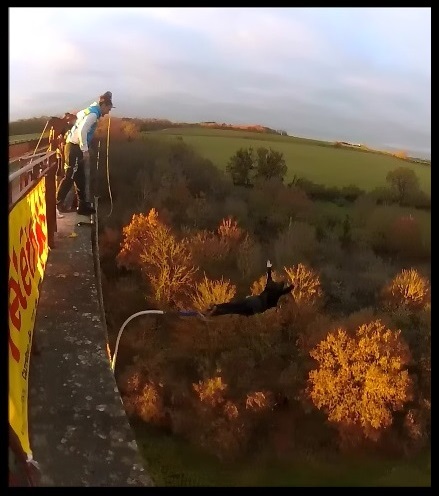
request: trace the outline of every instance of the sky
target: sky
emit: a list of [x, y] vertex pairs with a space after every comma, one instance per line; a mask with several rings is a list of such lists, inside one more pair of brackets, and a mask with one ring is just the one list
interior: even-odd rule
[[9, 13], [9, 121], [41, 116], [58, 115], [85, 107], [107, 90], [113, 92], [113, 115], [118, 117], [165, 118], [179, 122], [217, 121], [233, 124], [258, 124], [285, 131], [292, 135], [331, 140], [351, 141], [385, 149], [405, 150], [413, 155], [431, 157], [431, 8], [157, 8], [130, 8], [10, 7]]

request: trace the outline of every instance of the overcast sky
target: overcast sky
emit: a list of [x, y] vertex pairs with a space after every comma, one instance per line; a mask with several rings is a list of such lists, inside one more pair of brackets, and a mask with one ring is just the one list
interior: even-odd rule
[[154, 117], [186, 122], [213, 121], [241, 124], [260, 124], [300, 136], [360, 142], [374, 146], [399, 148], [420, 155], [431, 155], [431, 8], [88, 8], [38, 8], [9, 8], [9, 120], [47, 115], [62, 115], [65, 111], [80, 110], [107, 90], [113, 91], [114, 115], [122, 117]]

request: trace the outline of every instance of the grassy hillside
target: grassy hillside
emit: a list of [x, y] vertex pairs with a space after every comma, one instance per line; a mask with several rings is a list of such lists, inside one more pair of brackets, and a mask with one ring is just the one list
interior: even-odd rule
[[149, 135], [166, 139], [175, 139], [180, 136], [187, 143], [192, 145], [204, 156], [209, 159], [220, 168], [224, 169], [230, 157], [241, 147], [271, 147], [283, 153], [287, 163], [288, 169], [287, 181], [291, 180], [295, 174], [321, 184], [329, 186], [341, 186], [356, 185], [361, 188], [368, 191], [377, 187], [386, 186], [386, 176], [389, 171], [402, 166], [412, 168], [419, 177], [421, 188], [431, 195], [431, 167], [405, 161], [389, 155], [346, 148], [335, 148], [329, 142], [286, 136], [240, 131], [191, 127], [189, 128], [174, 128], [148, 133]]
[[[431, 196], [431, 165], [419, 164], [397, 158], [387, 154], [353, 148], [335, 148], [331, 142], [266, 133], [259, 133], [241, 130], [217, 129], [204, 126], [190, 126], [192, 127], [172, 128], [145, 133], [148, 135], [164, 139], [175, 139], [179, 137], [189, 144], [194, 146], [197, 151], [210, 160], [220, 168], [225, 169], [229, 159], [239, 148], [254, 147], [271, 147], [283, 153], [288, 167], [287, 181], [291, 180], [296, 175], [327, 186], [344, 186], [355, 185], [367, 191], [386, 185], [386, 176], [389, 171], [402, 166], [410, 168], [415, 171], [420, 181], [421, 188]], [[10, 144], [39, 138], [41, 134], [11, 135], [8, 140]]]

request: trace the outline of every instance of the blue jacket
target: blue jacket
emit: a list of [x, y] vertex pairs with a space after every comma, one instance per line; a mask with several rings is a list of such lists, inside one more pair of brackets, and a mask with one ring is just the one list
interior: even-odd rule
[[84, 123], [87, 116], [92, 113], [96, 115], [97, 119], [92, 125], [90, 129], [88, 130], [86, 139], [87, 141], [87, 146], [89, 146], [97, 126], [97, 122], [102, 115], [101, 110], [98, 104], [93, 104], [77, 113], [77, 119], [75, 123], [70, 130], [67, 136], [67, 140], [73, 143], [77, 143], [79, 138], [78, 134], [81, 132], [81, 128]]

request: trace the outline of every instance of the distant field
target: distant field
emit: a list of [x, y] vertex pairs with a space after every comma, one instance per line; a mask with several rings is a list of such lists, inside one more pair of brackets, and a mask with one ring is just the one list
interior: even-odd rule
[[295, 174], [321, 184], [329, 186], [344, 186], [355, 185], [367, 191], [386, 185], [386, 176], [389, 171], [402, 166], [412, 169], [417, 174], [422, 189], [431, 195], [431, 166], [411, 163], [385, 154], [361, 151], [355, 149], [337, 148], [332, 147], [330, 143], [322, 141], [252, 132], [214, 129], [194, 127], [195, 128], [174, 128], [148, 133], [149, 135], [166, 139], [175, 139], [180, 135], [186, 143], [193, 145], [196, 150], [224, 170], [230, 157], [241, 147], [271, 147], [283, 153], [288, 166], [287, 181], [291, 180]]
[[[9, 136], [9, 144], [12, 144], [24, 142], [40, 138], [41, 133], [34, 133], [32, 134], [27, 134], [21, 135]], [[44, 137], [48, 137], [49, 132], [45, 133]]]

